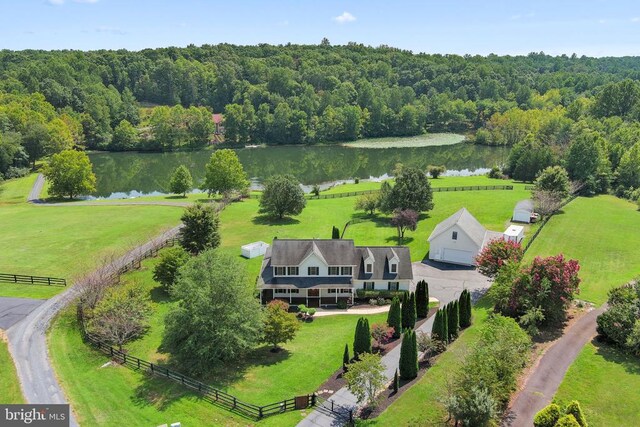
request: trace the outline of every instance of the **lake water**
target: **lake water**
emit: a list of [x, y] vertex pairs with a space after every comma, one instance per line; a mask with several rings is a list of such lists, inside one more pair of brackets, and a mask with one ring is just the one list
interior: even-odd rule
[[[363, 179], [375, 178], [391, 174], [397, 163], [424, 168], [430, 164], [443, 165], [452, 171], [466, 170], [473, 171], [504, 163], [508, 155], [508, 149], [504, 147], [477, 146], [466, 143], [452, 145], [378, 149], [336, 145], [292, 146], [274, 146], [237, 149], [237, 154], [244, 168], [254, 185], [272, 175], [286, 173], [294, 175], [305, 185], [328, 183], [356, 178]], [[209, 149], [192, 152], [155, 153], [94, 153], [90, 155], [97, 178], [97, 190], [94, 197], [119, 197], [166, 192], [170, 175], [178, 165], [183, 164], [189, 168], [196, 184], [204, 178], [205, 165], [213, 152]]]

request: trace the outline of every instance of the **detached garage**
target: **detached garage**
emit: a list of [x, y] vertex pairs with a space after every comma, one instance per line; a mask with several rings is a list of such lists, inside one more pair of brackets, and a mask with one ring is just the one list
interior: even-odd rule
[[447, 263], [470, 266], [475, 264], [475, 258], [487, 242], [495, 239], [502, 238], [502, 233], [490, 231], [486, 230], [465, 208], [463, 208], [436, 226], [428, 240], [430, 244], [429, 259]]

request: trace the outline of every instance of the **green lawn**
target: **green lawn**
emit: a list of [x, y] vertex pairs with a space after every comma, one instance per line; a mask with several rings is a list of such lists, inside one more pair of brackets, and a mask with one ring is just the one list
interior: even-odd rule
[[545, 227], [527, 253], [527, 259], [531, 259], [536, 255], [545, 256], [562, 253], [567, 257], [579, 260], [581, 265], [580, 276], [582, 280], [579, 298], [601, 304], [606, 301], [608, 290], [625, 283], [640, 274], [640, 215], [636, 205], [627, 201], [610, 196], [599, 196], [591, 198], [578, 198], [563, 208], [563, 212], [553, 217]]
[[[26, 204], [26, 196], [36, 176], [32, 176], [8, 181], [0, 198], [0, 222], [3, 231], [0, 237], [0, 272], [7, 273], [59, 277], [71, 279], [94, 268], [99, 262], [100, 258], [114, 254], [119, 255], [129, 248], [157, 235], [162, 231], [178, 224], [182, 209], [175, 207], [151, 206], [133, 206], [129, 207], [113, 206], [59, 206], [51, 207]], [[62, 287], [0, 284], [0, 296], [15, 296], [37, 298], [47, 298], [61, 291]]]
[[[108, 360], [105, 356], [82, 344], [72, 309], [68, 309], [55, 323], [50, 334], [49, 347], [56, 369], [81, 421], [89, 425], [112, 425], [116, 420], [137, 425], [174, 421], [166, 418], [168, 414], [187, 425], [201, 425], [205, 420], [214, 419], [217, 426], [238, 421], [224, 410], [213, 408], [207, 402], [200, 402], [197, 396], [160, 379], [152, 379], [120, 367], [99, 368]], [[250, 403], [259, 404], [271, 403], [298, 395], [312, 393], [341, 365], [344, 344], [352, 342], [357, 316], [343, 316], [319, 317], [311, 323], [304, 323], [295, 339], [284, 346], [284, 351], [271, 354], [269, 346], [260, 346], [243, 362], [212, 367], [207, 382]], [[163, 328], [163, 320], [174, 304], [151, 279], [151, 271], [158, 259], [151, 259], [143, 262], [143, 269], [126, 275], [125, 280], [136, 281], [147, 287], [152, 298], [154, 309], [150, 332], [142, 339], [128, 345], [127, 349], [131, 354], [158, 363], [166, 363], [168, 356], [159, 351]], [[299, 412], [261, 421], [259, 425], [294, 425], [302, 416]], [[368, 316], [371, 323], [383, 321], [387, 318], [386, 313]]]
[[0, 335], [0, 384], [3, 384], [0, 388], [0, 403], [5, 404], [17, 404], [24, 403], [24, 398], [21, 391], [14, 364], [8, 349], [7, 344]]
[[[238, 255], [242, 245], [258, 240], [270, 243], [274, 237], [283, 238], [331, 238], [331, 226], [337, 226], [342, 230], [345, 224], [352, 219], [363, 219], [363, 222], [349, 226], [343, 237], [353, 239], [357, 245], [397, 245], [397, 233], [395, 228], [390, 225], [388, 216], [381, 215], [371, 218], [362, 213], [354, 210], [355, 197], [331, 199], [310, 200], [300, 216], [277, 221], [257, 215], [259, 200], [251, 199], [229, 205], [221, 214], [222, 236], [222, 247]], [[420, 218], [417, 230], [406, 234], [404, 243], [410, 247], [413, 261], [422, 260], [428, 252], [427, 238], [438, 223], [464, 206], [487, 228], [498, 231], [503, 231], [509, 223], [515, 203], [530, 196], [521, 185], [517, 190], [474, 191], [434, 193], [435, 209]], [[250, 273], [258, 275], [260, 264], [259, 258], [248, 261]]]
[[479, 328], [486, 320], [491, 307], [490, 303], [485, 297], [473, 310], [473, 325], [463, 332], [460, 336], [443, 354], [438, 357], [436, 363], [412, 387], [407, 390], [390, 406], [378, 417], [372, 420], [358, 423], [363, 426], [425, 426], [444, 425], [447, 413], [438, 398], [446, 395], [446, 387], [467, 353], [479, 339]]
[[579, 400], [590, 426], [629, 426], [638, 425], [640, 410], [640, 399], [637, 394], [640, 389], [640, 359], [624, 353], [613, 347], [595, 342], [587, 344], [569, 369], [554, 399], [562, 403], [572, 400]]

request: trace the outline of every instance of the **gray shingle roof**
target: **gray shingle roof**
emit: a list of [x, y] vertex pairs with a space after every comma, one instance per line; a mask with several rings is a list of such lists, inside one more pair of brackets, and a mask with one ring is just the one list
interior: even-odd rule
[[429, 237], [428, 241], [432, 240], [436, 237], [448, 230], [454, 225], [458, 225], [477, 245], [478, 247], [482, 247], [486, 232], [486, 230], [464, 207], [437, 225]]
[[309, 239], [305, 240], [291, 239], [275, 239], [272, 243], [272, 257], [271, 262], [273, 266], [289, 266], [298, 265], [312, 253], [315, 253], [329, 265], [355, 265], [354, 250], [354, 244], [352, 240], [334, 239]]
[[[359, 254], [356, 267], [356, 279], [361, 280], [409, 280], [413, 279], [413, 275], [409, 248], [400, 246], [390, 247], [370, 247], [355, 247]], [[365, 273], [364, 261], [368, 256], [369, 252], [373, 255], [374, 261], [372, 273]], [[399, 260], [397, 273], [390, 273], [388, 260], [393, 258], [396, 254]]]
[[534, 205], [532, 201], [527, 199], [528, 200], [523, 200], [518, 202], [515, 207], [515, 209], [520, 209], [527, 210], [531, 212], [535, 211], [534, 210]]

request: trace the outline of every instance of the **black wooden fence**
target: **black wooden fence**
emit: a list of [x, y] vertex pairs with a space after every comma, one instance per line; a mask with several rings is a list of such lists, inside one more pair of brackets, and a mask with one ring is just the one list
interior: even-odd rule
[[174, 237], [161, 241], [156, 244], [151, 248], [143, 252], [136, 256], [130, 261], [118, 269], [114, 274], [118, 276], [135, 269], [139, 269], [142, 261], [148, 258], [157, 256], [157, 255], [161, 249], [178, 244], [180, 239], [179, 237]]
[[47, 277], [26, 275], [20, 275], [12, 274], [0, 273], [0, 282], [7, 283], [26, 284], [37, 285], [60, 286], [66, 286], [66, 279], [60, 278]]
[[165, 378], [198, 392], [209, 402], [249, 418], [258, 419], [286, 412], [310, 407], [316, 405], [316, 394], [304, 395], [265, 405], [256, 405], [245, 402], [230, 394], [170, 369], [141, 359], [123, 352], [87, 333], [85, 329], [80, 309], [78, 315], [85, 340], [107, 355], [114, 361], [129, 368]]

